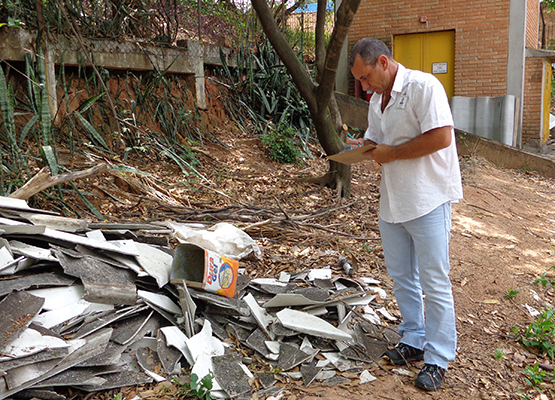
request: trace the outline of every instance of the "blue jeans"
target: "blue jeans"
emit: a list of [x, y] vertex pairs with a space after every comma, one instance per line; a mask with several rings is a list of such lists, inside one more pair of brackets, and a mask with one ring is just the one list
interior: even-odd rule
[[425, 351], [424, 360], [426, 364], [435, 364], [447, 370], [449, 361], [455, 360], [457, 339], [453, 298], [450, 278], [449, 245], [451, 225], [451, 203], [449, 202], [440, 206], [425, 216], [403, 223], [387, 223], [380, 218], [379, 225], [387, 270], [394, 282], [394, 291], [402, 317], [399, 332], [402, 337], [401, 342]]

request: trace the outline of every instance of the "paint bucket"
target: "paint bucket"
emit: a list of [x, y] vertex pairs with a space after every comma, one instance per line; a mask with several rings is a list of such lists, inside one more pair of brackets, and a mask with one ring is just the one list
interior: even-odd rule
[[184, 280], [187, 286], [200, 289], [230, 298], [234, 298], [237, 279], [239, 262], [236, 260], [226, 257], [215, 252], [190, 243], [184, 243], [177, 246], [173, 260], [170, 281], [174, 283]]

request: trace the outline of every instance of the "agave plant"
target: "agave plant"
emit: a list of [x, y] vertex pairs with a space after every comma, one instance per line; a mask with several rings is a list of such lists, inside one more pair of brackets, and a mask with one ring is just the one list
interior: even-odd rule
[[[312, 123], [306, 103], [299, 92], [287, 70], [280, 62], [277, 54], [268, 40], [257, 46], [254, 52], [249, 51], [247, 45], [243, 45], [237, 54], [237, 65], [234, 69], [229, 67], [221, 52], [222, 65], [220, 75], [230, 89], [227, 101], [227, 110], [237, 122], [244, 125], [252, 124], [255, 130], [263, 137], [266, 144], [271, 147], [271, 143], [288, 143], [287, 147], [291, 148], [291, 135], [306, 157], [311, 155], [307, 145], [311, 139]], [[283, 157], [282, 162], [297, 162], [301, 152], [297, 153], [292, 149], [287, 151], [288, 157]], [[270, 148], [269, 152], [275, 160], [275, 154], [282, 154], [284, 149], [275, 149]]]

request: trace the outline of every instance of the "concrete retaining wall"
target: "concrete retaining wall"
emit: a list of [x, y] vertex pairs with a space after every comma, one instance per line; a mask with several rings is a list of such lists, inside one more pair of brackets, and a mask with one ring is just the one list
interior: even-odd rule
[[[56, 115], [55, 65], [62, 65], [91, 67], [91, 59], [96, 66], [108, 69], [120, 69], [144, 71], [155, 70], [181, 74], [194, 74], [196, 79], [196, 97], [198, 106], [203, 109], [207, 108], [204, 77], [204, 69], [206, 65], [221, 65], [220, 54], [220, 46], [191, 40], [179, 41], [180, 47], [168, 47], [156, 46], [147, 42], [102, 40], [83, 39], [84, 46], [75, 38], [70, 39], [62, 36], [49, 35], [44, 44], [45, 59], [51, 104], [51, 112]], [[36, 34], [28, 31], [15, 28], [3, 28], [0, 32], [0, 60], [11, 61], [24, 61], [26, 53], [34, 55], [34, 50], [36, 46]], [[234, 54], [227, 48], [222, 48], [227, 64], [234, 66]]]

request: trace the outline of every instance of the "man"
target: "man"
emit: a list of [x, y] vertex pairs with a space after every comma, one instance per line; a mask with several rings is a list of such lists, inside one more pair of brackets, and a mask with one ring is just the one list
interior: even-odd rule
[[361, 82], [363, 89], [375, 92], [369, 103], [368, 126], [364, 136], [364, 145], [372, 143], [377, 146], [364, 154], [382, 165], [382, 175], [380, 187], [380, 210], [379, 225], [387, 270], [394, 282], [394, 291], [402, 317], [399, 332], [402, 338], [397, 346], [384, 354], [396, 365], [405, 365], [409, 362], [424, 360], [424, 365], [416, 379], [415, 385], [431, 392], [440, 388], [450, 361], [456, 357], [456, 334], [454, 305], [449, 274], [450, 267], [448, 246], [451, 226], [451, 203], [462, 198], [462, 187], [451, 112], [444, 88], [434, 76], [420, 71], [410, 70], [395, 61], [386, 45], [377, 39], [367, 38], [360, 40], [353, 48], [350, 59], [350, 68], [354, 77]]

